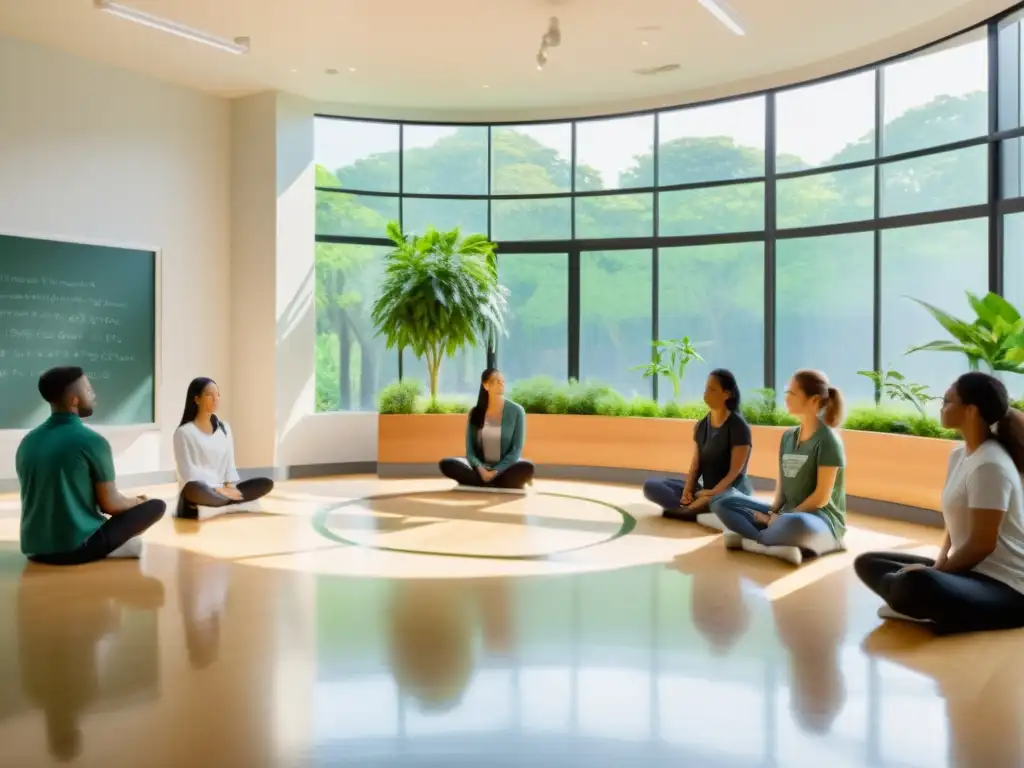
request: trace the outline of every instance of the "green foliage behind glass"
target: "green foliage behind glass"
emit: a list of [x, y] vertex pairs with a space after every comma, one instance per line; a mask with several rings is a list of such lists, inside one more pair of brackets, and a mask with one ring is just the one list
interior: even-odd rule
[[[589, 415], [617, 417], [688, 419], [697, 420], [705, 416], [708, 410], [704, 402], [668, 403], [659, 406], [653, 399], [641, 397], [628, 399], [604, 384], [593, 382], [559, 382], [547, 377], [536, 377], [513, 383], [506, 395], [532, 414]], [[913, 410], [890, 406], [872, 407], [853, 407], [843, 425], [843, 429], [956, 440], [956, 432], [942, 428], [936, 419], [921, 415]], [[472, 405], [467, 400], [439, 400], [434, 404], [423, 396], [423, 385], [414, 379], [389, 384], [381, 393], [379, 409], [382, 414], [443, 413], [466, 413]], [[761, 426], [794, 426], [799, 420], [778, 407], [774, 390], [761, 389], [749, 396], [741, 409], [749, 424]], [[1015, 403], [1016, 408], [1024, 403]]]

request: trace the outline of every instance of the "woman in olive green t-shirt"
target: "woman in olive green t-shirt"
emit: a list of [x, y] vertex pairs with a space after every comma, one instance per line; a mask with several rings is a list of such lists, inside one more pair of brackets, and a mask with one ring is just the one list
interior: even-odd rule
[[712, 502], [712, 510], [728, 530], [725, 536], [725, 547], [770, 555], [800, 565], [805, 552], [818, 556], [842, 549], [846, 515], [845, 458], [842, 442], [835, 429], [842, 422], [843, 410], [842, 394], [820, 372], [804, 370], [795, 373], [786, 390], [786, 405], [789, 412], [800, 419], [801, 424], [786, 431], [781, 440], [779, 463], [779, 478], [773, 500], [768, 502], [737, 492], [728, 492]]

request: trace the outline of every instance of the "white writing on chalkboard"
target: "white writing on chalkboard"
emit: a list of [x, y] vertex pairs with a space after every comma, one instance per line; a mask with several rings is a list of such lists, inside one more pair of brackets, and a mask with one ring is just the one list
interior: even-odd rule
[[51, 366], [71, 364], [83, 366], [91, 378], [102, 379], [116, 378], [120, 370], [137, 362], [137, 356], [124, 349], [127, 335], [131, 333], [131, 319], [121, 313], [129, 308], [129, 304], [103, 295], [94, 280], [71, 280], [0, 273], [0, 379], [34, 379]]

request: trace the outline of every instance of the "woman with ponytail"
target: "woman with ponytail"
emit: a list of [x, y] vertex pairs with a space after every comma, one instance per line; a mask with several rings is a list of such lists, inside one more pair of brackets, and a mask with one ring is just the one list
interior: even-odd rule
[[881, 618], [919, 622], [940, 634], [1024, 627], [1024, 503], [1021, 474], [1024, 469], [1024, 414], [1010, 406], [1006, 388], [998, 379], [985, 373], [973, 372], [962, 375], [944, 395], [941, 413], [942, 426], [959, 431], [964, 441], [951, 452], [942, 499], [945, 534], [937, 559], [902, 553], [866, 553], [855, 559], [855, 570], [862, 581], [886, 602], [878, 611]]
[[802, 370], [795, 373], [789, 382], [785, 394], [786, 409], [801, 422], [783, 434], [780, 446], [779, 473], [773, 500], [769, 502], [732, 490], [713, 499], [711, 507], [727, 530], [724, 537], [726, 547], [776, 557], [799, 566], [805, 555], [819, 556], [842, 549], [846, 514], [845, 473], [845, 455], [841, 440], [835, 429], [843, 422], [844, 404], [840, 390], [830, 385], [823, 372]]
[[521, 458], [525, 438], [526, 422], [524, 409], [516, 403], [504, 397], [505, 383], [503, 375], [497, 369], [488, 368], [481, 374], [481, 384], [476, 405], [470, 410], [466, 432], [466, 458], [443, 458], [439, 464], [442, 473], [462, 486], [522, 489], [534, 479], [534, 464]]
[[[199, 520], [199, 507], [214, 508], [228, 507], [254, 501], [268, 494], [273, 489], [273, 481], [268, 478], [256, 478], [240, 482], [235, 462], [233, 440], [226, 423], [218, 418], [216, 413], [220, 400], [219, 389], [212, 379], [202, 377], [194, 379], [189, 385], [182, 418], [173, 440], [176, 469], [181, 489], [176, 514], [177, 518]], [[236, 507], [233, 511], [243, 511]]]

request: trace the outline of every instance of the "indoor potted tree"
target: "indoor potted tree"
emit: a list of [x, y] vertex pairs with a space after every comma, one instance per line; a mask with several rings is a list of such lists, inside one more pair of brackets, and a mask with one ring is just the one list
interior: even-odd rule
[[[481, 234], [462, 236], [458, 228], [444, 232], [431, 227], [422, 235], [405, 234], [393, 220], [387, 226], [387, 236], [395, 245], [385, 258], [385, 276], [371, 316], [378, 333], [385, 337], [388, 349], [408, 349], [426, 364], [431, 405], [437, 405], [439, 374], [443, 360], [468, 346], [478, 347], [506, 334], [507, 290], [499, 283], [495, 244]], [[406, 462], [419, 463], [415, 457], [410, 458], [406, 449], [415, 447], [415, 456], [431, 457], [423, 463], [433, 462], [436, 452], [461, 455], [465, 416], [414, 416], [411, 405], [402, 415], [382, 412], [379, 421], [380, 463], [386, 464], [389, 460], [384, 447], [390, 434], [398, 439], [392, 442]], [[395, 398], [393, 392], [386, 393], [390, 400], [412, 403], [408, 391]]]

